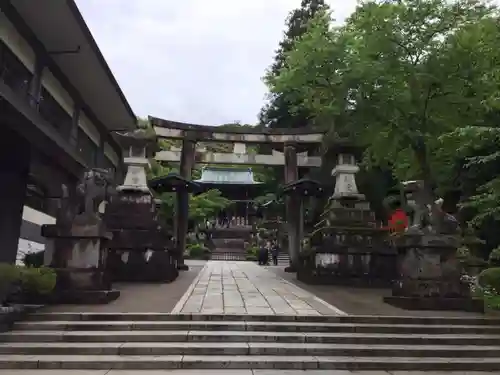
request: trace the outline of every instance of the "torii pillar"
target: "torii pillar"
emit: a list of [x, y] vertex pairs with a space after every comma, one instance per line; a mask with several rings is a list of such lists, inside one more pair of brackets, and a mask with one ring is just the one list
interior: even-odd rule
[[[177, 264], [178, 270], [188, 270], [188, 266], [184, 262], [184, 252], [186, 247], [188, 226], [189, 210], [189, 193], [186, 191], [179, 191], [177, 194], [177, 207], [176, 230], [176, 240], [178, 259]], [[192, 139], [188, 138], [183, 140], [182, 147], [180, 165], [180, 170], [179, 172], [180, 176], [187, 180], [191, 180], [193, 167], [195, 160], [195, 153], [196, 141]]]
[[[290, 265], [284, 269], [287, 272], [296, 272], [298, 267], [299, 257], [301, 246], [303, 227], [303, 220], [301, 199], [297, 194], [293, 194], [286, 197], [286, 218], [288, 237], [288, 249], [290, 260]], [[284, 146], [285, 170], [285, 184], [287, 184], [298, 180], [298, 171], [297, 152], [296, 145], [291, 143], [286, 143]]]

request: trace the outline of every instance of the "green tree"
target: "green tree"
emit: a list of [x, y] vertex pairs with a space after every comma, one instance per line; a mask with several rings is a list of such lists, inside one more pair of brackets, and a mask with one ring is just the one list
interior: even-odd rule
[[[189, 201], [189, 219], [197, 223], [204, 223], [206, 220], [215, 218], [220, 211], [230, 205], [231, 201], [222, 196], [220, 191], [216, 189], [212, 189], [208, 191], [197, 195], [191, 195]], [[162, 201], [161, 208], [161, 214], [164, 219], [168, 221], [172, 220], [176, 211], [176, 193], [165, 193], [160, 196]]]
[[[308, 22], [319, 12], [328, 9], [328, 5], [324, 4], [324, 0], [302, 0], [300, 7], [290, 12], [286, 22], [287, 29], [276, 53], [274, 61], [266, 74], [266, 79], [273, 77], [277, 77], [285, 66], [286, 54], [294, 49], [294, 44], [307, 30]], [[277, 93], [273, 92], [268, 96], [268, 101], [261, 110], [259, 115], [260, 123], [271, 127], [280, 128], [290, 128], [306, 126], [309, 115], [305, 110], [290, 112], [290, 105], [291, 97], [284, 92]]]
[[496, 127], [474, 127], [470, 126], [459, 129], [445, 138], [449, 139], [454, 137], [460, 141], [460, 145], [457, 149], [458, 154], [467, 156], [479, 150], [482, 154], [467, 158], [466, 168], [475, 172], [479, 172], [486, 171], [488, 175], [487, 181], [481, 184], [471, 196], [461, 205], [466, 208], [472, 208], [474, 213], [471, 223], [476, 226], [480, 226], [489, 220], [500, 221], [500, 153], [499, 149], [500, 143], [500, 128]]
[[446, 1], [440, 0], [402, 0], [381, 2], [369, 1], [362, 3], [343, 26], [333, 27], [328, 13], [323, 12], [316, 16], [306, 33], [286, 55], [286, 63], [280, 74], [266, 79], [270, 89], [275, 95], [284, 92], [291, 96], [299, 111], [306, 107], [317, 123], [327, 126], [335, 136], [348, 135], [366, 147], [365, 160], [368, 165], [390, 166], [399, 179], [420, 177], [424, 181], [429, 201], [434, 197], [433, 187], [439, 182], [438, 176], [450, 175], [448, 166], [453, 155], [453, 149], [442, 149], [442, 136], [462, 127], [483, 125], [488, 111], [497, 104], [499, 77], [498, 63], [500, 54], [497, 47], [500, 35], [497, 9], [473, 0]]

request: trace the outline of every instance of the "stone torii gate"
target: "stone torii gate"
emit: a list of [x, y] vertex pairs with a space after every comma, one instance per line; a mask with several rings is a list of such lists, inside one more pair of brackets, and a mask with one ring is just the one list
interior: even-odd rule
[[[155, 159], [161, 162], [180, 162], [179, 174], [186, 179], [191, 179], [192, 170], [195, 164], [225, 164], [248, 165], [285, 166], [285, 185], [298, 180], [298, 168], [316, 168], [321, 166], [321, 156], [309, 156], [309, 153], [318, 149], [322, 142], [325, 133], [308, 129], [286, 129], [252, 128], [245, 127], [230, 129], [176, 122], [149, 116], [149, 120], [158, 138], [182, 140], [182, 148], [157, 152]], [[188, 193], [177, 195], [177, 241], [178, 251], [183, 252], [186, 245], [186, 238], [188, 222]], [[293, 197], [289, 197], [286, 202], [286, 219], [289, 233], [300, 232], [302, 217], [293, 210], [297, 205]], [[296, 269], [301, 243], [300, 235], [289, 237], [290, 270]], [[233, 153], [227, 153], [209, 152], [204, 149], [197, 149], [195, 144], [200, 143], [228, 143], [233, 144]], [[249, 154], [246, 150], [246, 145], [270, 145], [272, 149], [272, 154]], [[187, 269], [183, 262], [179, 269]]]

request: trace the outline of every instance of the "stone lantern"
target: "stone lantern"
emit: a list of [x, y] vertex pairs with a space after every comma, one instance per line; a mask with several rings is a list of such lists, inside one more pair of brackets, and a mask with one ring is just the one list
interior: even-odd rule
[[335, 187], [334, 192], [330, 199], [330, 206], [331, 210], [330, 218], [332, 221], [343, 220], [347, 220], [353, 223], [358, 222], [372, 227], [375, 226], [375, 217], [373, 212], [371, 211], [369, 202], [366, 200], [365, 195], [359, 192], [356, 181], [356, 175], [360, 169], [356, 162], [355, 155], [358, 151], [356, 147], [349, 143], [344, 142], [336, 146], [333, 153], [337, 163], [331, 174], [335, 177]]
[[336, 180], [335, 189], [332, 199], [346, 199], [364, 200], [364, 195], [359, 193], [358, 190], [355, 177], [359, 171], [359, 167], [356, 163], [355, 156], [348, 150], [340, 150], [337, 155], [337, 165], [332, 171], [332, 176], [334, 176]]
[[123, 184], [117, 187], [118, 193], [112, 197], [111, 201], [107, 208], [105, 218], [107, 226], [113, 233], [113, 238], [109, 245], [112, 257], [110, 264], [110, 272], [115, 280], [131, 282], [171, 282], [177, 277], [178, 273], [176, 269], [175, 258], [172, 252], [171, 234], [162, 227], [158, 219], [157, 203], [148, 185], [146, 170], [150, 166], [149, 159], [153, 157], [158, 148], [154, 131], [147, 129], [138, 129], [132, 132], [122, 133], [117, 133], [116, 137], [122, 146], [124, 155], [124, 162], [127, 168], [125, 179]]
[[149, 158], [153, 157], [155, 153], [159, 150], [157, 143], [157, 138], [155, 132], [149, 129], [138, 129], [134, 131], [123, 133], [116, 133], [116, 137], [123, 149], [124, 159], [124, 163], [127, 168], [124, 184], [117, 188], [118, 191], [139, 192], [150, 195], [152, 195], [147, 183], [146, 169], [150, 167]]
[[330, 198], [322, 216], [323, 220], [317, 223], [312, 241], [313, 249], [303, 261], [303, 265], [297, 274], [298, 279], [306, 283], [325, 284], [342, 284], [364, 286], [386, 286], [390, 283], [395, 272], [395, 255], [393, 249], [387, 245], [385, 238], [386, 232], [377, 226], [374, 213], [370, 208], [370, 204], [358, 190], [356, 182], [356, 175], [359, 170], [355, 156], [358, 151], [357, 147], [348, 141], [339, 141], [328, 156], [332, 155], [337, 164], [332, 171], [332, 175], [336, 180], [334, 192]]

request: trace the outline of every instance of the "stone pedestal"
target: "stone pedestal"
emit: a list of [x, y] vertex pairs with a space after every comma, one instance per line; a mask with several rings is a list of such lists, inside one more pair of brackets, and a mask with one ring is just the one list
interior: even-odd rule
[[106, 222], [113, 234], [113, 239], [109, 242], [110, 260], [108, 264], [108, 269], [114, 281], [141, 282], [170, 282], [176, 279], [178, 274], [174, 257], [170, 251], [173, 247], [169, 239], [169, 235], [159, 224], [154, 200], [150, 194], [146, 194], [140, 191], [122, 191], [111, 199], [106, 211]]
[[456, 256], [456, 250], [458, 246], [458, 238], [453, 236], [430, 234], [408, 234], [401, 235], [395, 242], [398, 252], [398, 278], [393, 285], [392, 296], [383, 298], [385, 302], [398, 307], [410, 310], [451, 310], [482, 311], [483, 307], [482, 302], [473, 299], [470, 295], [468, 286], [460, 281], [461, 273], [461, 265], [459, 260]]
[[57, 225], [43, 225], [41, 234], [53, 242], [53, 246], [49, 246], [50, 251], [45, 253], [45, 264], [54, 268], [57, 274], [57, 282], [54, 297], [56, 303], [96, 304], [107, 303], [118, 298], [121, 292], [111, 289], [111, 283], [105, 272], [107, 253], [104, 249], [111, 236], [100, 219], [83, 214], [76, 217], [70, 231], [63, 229]]

